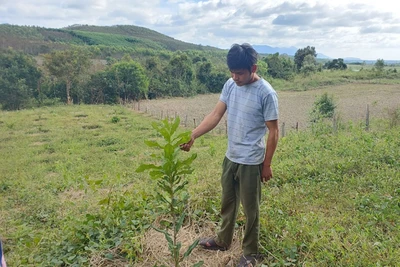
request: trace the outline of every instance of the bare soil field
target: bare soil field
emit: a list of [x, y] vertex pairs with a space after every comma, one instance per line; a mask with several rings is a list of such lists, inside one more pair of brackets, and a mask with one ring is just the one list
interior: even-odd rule
[[[389, 113], [400, 107], [400, 85], [363, 84], [359, 83], [336, 86], [332, 86], [306, 91], [278, 91], [280, 116], [280, 124], [285, 123], [285, 130], [295, 129], [297, 124], [299, 129], [304, 129], [308, 126], [309, 114], [316, 99], [326, 92], [330, 95], [332, 95], [337, 106], [337, 112], [341, 121], [349, 121], [358, 122], [365, 121], [368, 107], [371, 119], [382, 118], [389, 118]], [[188, 127], [193, 127], [199, 124], [204, 117], [213, 109], [219, 98], [219, 94], [209, 94], [186, 98], [179, 98], [148, 100], [135, 104], [132, 108], [148, 114], [154, 117], [161, 119], [167, 117], [171, 117], [180, 116], [182, 124]], [[225, 120], [222, 120], [216, 129], [217, 133], [225, 131]]]

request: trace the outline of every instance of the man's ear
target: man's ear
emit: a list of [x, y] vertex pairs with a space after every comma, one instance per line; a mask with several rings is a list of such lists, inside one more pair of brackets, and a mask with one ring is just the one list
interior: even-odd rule
[[251, 69], [251, 72], [254, 73], [255, 73], [257, 69], [257, 65], [253, 65]]

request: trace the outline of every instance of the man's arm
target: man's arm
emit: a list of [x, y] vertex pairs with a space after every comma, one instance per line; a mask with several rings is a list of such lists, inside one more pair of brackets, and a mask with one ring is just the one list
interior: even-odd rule
[[265, 158], [263, 163], [262, 174], [262, 181], [265, 182], [272, 178], [272, 170], [271, 165], [273, 156], [277, 146], [279, 138], [279, 133], [278, 120], [271, 120], [273, 121], [268, 121], [267, 120], [266, 125], [269, 131], [267, 141]]
[[189, 151], [194, 142], [194, 140], [215, 128], [218, 124], [223, 116], [227, 108], [225, 103], [219, 100], [211, 113], [206, 116], [199, 126], [196, 127], [192, 132], [191, 139], [188, 143], [181, 145], [181, 149], [185, 151]]

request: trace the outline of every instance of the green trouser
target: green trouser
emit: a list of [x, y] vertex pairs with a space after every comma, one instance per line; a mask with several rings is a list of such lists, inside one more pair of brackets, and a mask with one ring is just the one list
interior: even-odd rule
[[261, 178], [262, 164], [256, 165], [246, 165], [234, 163], [225, 157], [223, 164], [223, 169], [221, 179], [222, 191], [221, 212], [222, 222], [220, 230], [217, 235], [216, 242], [220, 245], [226, 247], [230, 246], [233, 238], [234, 230], [240, 202], [242, 203], [243, 208], [246, 219], [244, 236], [242, 245], [245, 256], [256, 254], [258, 253], [259, 229], [259, 208], [261, 196]]

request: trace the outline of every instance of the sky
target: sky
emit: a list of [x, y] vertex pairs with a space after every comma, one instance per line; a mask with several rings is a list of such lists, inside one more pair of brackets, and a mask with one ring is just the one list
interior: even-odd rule
[[275, 1], [261, 0], [211, 0], [195, 1], [171, 0], [165, 1], [153, 0], [5, 0], [0, 0], [0, 22], [14, 25], [39, 26], [49, 28], [61, 28], [76, 24], [84, 24], [101, 26], [124, 25], [132, 25], [148, 28], [179, 40], [195, 44], [207, 45], [228, 50], [233, 43], [249, 43], [253, 45], [268, 45], [274, 47], [294, 47], [298, 49], [313, 46], [318, 54], [323, 54], [331, 58], [344, 58], [353, 57], [365, 60], [400, 60], [400, 1], [392, 0], [325, 0], [315, 1], [297, 0]]

